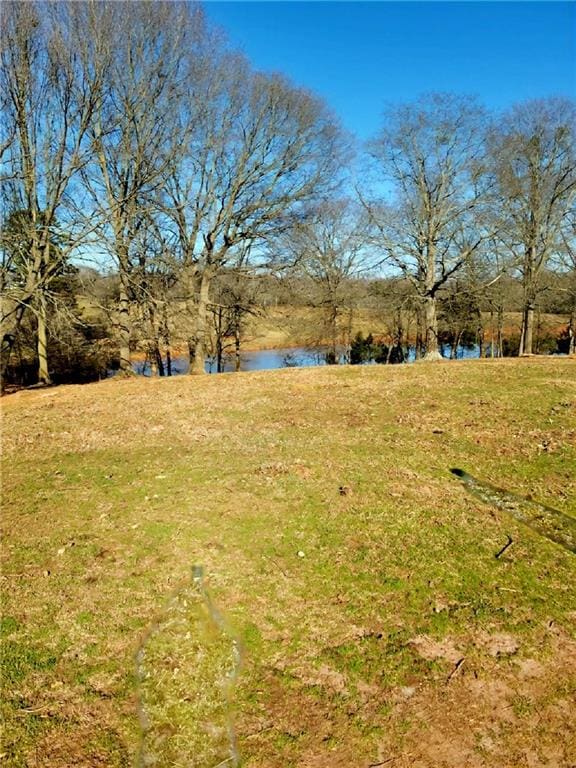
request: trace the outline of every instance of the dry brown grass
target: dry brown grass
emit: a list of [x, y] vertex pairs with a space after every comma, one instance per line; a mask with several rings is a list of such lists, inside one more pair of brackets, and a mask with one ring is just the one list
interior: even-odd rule
[[[139, 742], [133, 658], [139, 642], [178, 582], [186, 583], [192, 563], [203, 563], [212, 595], [245, 645], [244, 665], [236, 697], [236, 729], [245, 766], [268, 768], [384, 765], [429, 768], [540, 766], [568, 768], [576, 763], [574, 717], [576, 585], [574, 556], [471, 498], [447, 470], [459, 465], [487, 481], [576, 514], [576, 360], [546, 358], [389, 367], [295, 369], [194, 379], [108, 381], [100, 384], [16, 393], [3, 399], [3, 616], [6, 730], [2, 752], [8, 766], [130, 766]], [[165, 636], [174, 665], [199, 653], [209, 662], [222, 656], [220, 639], [190, 648], [185, 631]], [[166, 736], [176, 740], [194, 725], [195, 704], [178, 708]], [[221, 694], [215, 681], [201, 692], [208, 711]], [[501, 560], [494, 559], [509, 532], [516, 542]], [[184, 764], [205, 765], [197, 755], [181, 755]], [[203, 730], [205, 744], [216, 735]]]

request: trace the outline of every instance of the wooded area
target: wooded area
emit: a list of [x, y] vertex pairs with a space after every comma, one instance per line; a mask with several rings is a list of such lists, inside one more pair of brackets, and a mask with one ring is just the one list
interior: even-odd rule
[[[416, 347], [416, 356], [437, 360], [441, 344], [476, 343], [482, 355], [531, 354], [537, 351], [576, 352], [576, 111], [574, 101], [552, 98], [518, 104], [505, 114], [491, 114], [472, 97], [432, 93], [415, 102], [389, 108], [379, 133], [367, 146], [358, 146], [320, 99], [278, 74], [259, 73], [209, 25], [199, 5], [183, 2], [132, 3], [129, 16], [119, 2], [4, 3], [2, 11], [2, 158], [1, 319], [3, 384], [97, 379], [114, 368], [130, 375], [135, 354], [146, 357], [159, 375], [170, 374], [173, 350], [188, 350], [191, 373], [204, 373], [206, 355], [222, 356], [226, 344], [239, 353], [248, 319], [275, 305], [315, 307], [318, 314], [318, 342], [327, 345], [332, 363], [343, 346], [350, 360], [355, 312], [366, 309], [387, 315], [387, 348]], [[536, 346], [537, 317], [543, 311], [561, 316], [561, 336]], [[505, 338], [506, 312], [522, 312], [519, 338]]]

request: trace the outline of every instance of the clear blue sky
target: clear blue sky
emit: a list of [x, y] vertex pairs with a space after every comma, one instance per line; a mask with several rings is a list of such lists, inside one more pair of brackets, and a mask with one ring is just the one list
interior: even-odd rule
[[499, 109], [528, 98], [552, 95], [576, 96], [576, 2], [240, 2], [206, 2], [207, 15], [227, 32], [230, 42], [243, 50], [257, 69], [282, 71], [297, 84], [308, 87], [326, 99], [346, 127], [364, 139], [376, 132], [385, 103], [412, 100], [425, 91], [448, 91], [476, 94], [489, 107]]

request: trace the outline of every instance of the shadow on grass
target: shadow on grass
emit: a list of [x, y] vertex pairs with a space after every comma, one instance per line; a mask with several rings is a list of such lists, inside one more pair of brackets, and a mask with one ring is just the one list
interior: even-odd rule
[[449, 471], [461, 480], [465, 488], [474, 496], [504, 512], [540, 535], [561, 546], [572, 553], [576, 553], [576, 520], [558, 510], [481, 481], [459, 468], [453, 468]]

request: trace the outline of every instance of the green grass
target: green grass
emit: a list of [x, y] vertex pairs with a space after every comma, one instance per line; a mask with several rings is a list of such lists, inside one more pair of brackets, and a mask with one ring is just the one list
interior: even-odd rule
[[[576, 515], [576, 363], [568, 360], [544, 360], [454, 363], [427, 366], [294, 370], [194, 379], [114, 382], [20, 394], [5, 399], [3, 602], [5, 752], [10, 765], [51, 766], [132, 765], [141, 741], [136, 695], [146, 698], [161, 739], [161, 764], [211, 766], [226, 746], [227, 707], [222, 683], [229, 668], [232, 636], [242, 637], [243, 665], [234, 700], [238, 744], [245, 766], [366, 765], [393, 756], [427, 765], [462, 765], [479, 748], [486, 766], [522, 765], [523, 749], [542, 761], [559, 732], [567, 745], [575, 732], [565, 708], [574, 687], [575, 557], [468, 495], [448, 470], [458, 466], [494, 484]], [[212, 598], [226, 618], [226, 630], [215, 629], [191, 591], [190, 567], [201, 563]], [[134, 655], [152, 625], [164, 628], [150, 637], [151, 677], [138, 686]], [[515, 638], [517, 652], [493, 655], [490, 643], [501, 633]], [[437, 645], [438, 655], [426, 659], [411, 640], [424, 636]], [[174, 623], [168, 597], [177, 589], [187, 605]], [[466, 659], [453, 678], [454, 662], [446, 642]], [[502, 559], [493, 558], [510, 533], [515, 542]], [[550, 724], [534, 737], [534, 712]], [[538, 665], [539, 675], [522, 675], [522, 662]], [[491, 753], [482, 737], [488, 733], [496, 746]], [[439, 751], [439, 743], [451, 743], [452, 753]]]

